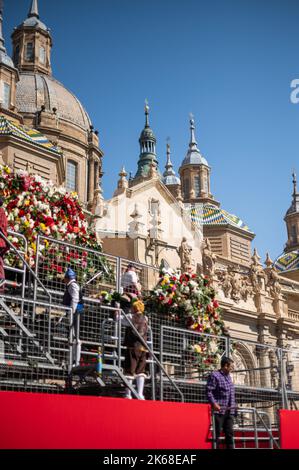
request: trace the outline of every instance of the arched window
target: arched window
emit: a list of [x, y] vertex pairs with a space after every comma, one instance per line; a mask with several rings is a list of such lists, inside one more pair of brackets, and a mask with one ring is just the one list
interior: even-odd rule
[[291, 236], [292, 242], [296, 243], [297, 241], [297, 230], [295, 225], [292, 225], [291, 228]]
[[16, 44], [14, 55], [14, 64], [17, 66], [19, 63], [20, 48], [19, 43], [17, 46]]
[[208, 193], [208, 178], [206, 174], [204, 174], [203, 177], [203, 191], [206, 193]]
[[200, 197], [201, 188], [200, 183], [200, 176], [195, 176], [194, 179], [194, 184], [195, 196], [196, 198]]
[[8, 83], [4, 82], [3, 81], [2, 92], [2, 104], [3, 108], [9, 109], [10, 101], [10, 86]]
[[40, 47], [39, 54], [39, 60], [41, 64], [45, 64], [46, 60], [46, 52], [44, 47]]
[[190, 197], [190, 183], [189, 178], [185, 178], [187, 179], [184, 179], [184, 198], [187, 199]]
[[26, 56], [25, 54], [26, 61], [33, 62], [34, 58], [34, 49], [33, 44], [34, 43], [30, 42], [26, 44]]
[[3, 82], [3, 96], [2, 105], [4, 108], [9, 109], [10, 105], [11, 89], [10, 85], [5, 82]]
[[67, 190], [72, 191], [77, 191], [78, 167], [77, 163], [71, 160], [68, 160], [67, 163], [66, 182], [66, 186]]

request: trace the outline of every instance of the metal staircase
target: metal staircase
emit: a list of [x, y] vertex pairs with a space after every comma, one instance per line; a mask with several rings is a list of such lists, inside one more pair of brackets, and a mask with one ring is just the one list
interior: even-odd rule
[[[124, 352], [123, 339], [124, 327], [121, 325], [124, 318], [140, 341], [148, 351], [149, 357], [147, 361], [149, 372], [148, 380], [145, 389], [146, 398], [156, 400], [156, 377], [158, 370], [170, 387], [184, 402], [184, 396], [179, 388], [168, 374], [156, 355], [153, 350], [153, 337], [151, 328], [149, 326], [148, 340], [146, 343], [125, 312], [118, 308], [105, 307], [110, 312], [110, 316], [103, 321], [101, 327], [101, 337], [99, 343], [80, 339], [81, 345], [81, 365], [77, 363], [71, 372], [71, 379], [68, 385], [79, 393], [84, 393], [92, 392], [100, 395], [113, 396], [123, 396], [126, 388], [130, 389], [134, 398], [141, 399], [138, 394], [134, 386], [129, 382], [124, 374], [122, 365], [124, 360]], [[99, 359], [99, 349], [100, 347], [101, 372], [99, 373], [97, 369], [97, 362]], [[114, 320], [111, 315], [117, 315], [118, 319]], [[75, 384], [70, 383], [74, 380]], [[78, 331], [81, 331], [79, 325]]]

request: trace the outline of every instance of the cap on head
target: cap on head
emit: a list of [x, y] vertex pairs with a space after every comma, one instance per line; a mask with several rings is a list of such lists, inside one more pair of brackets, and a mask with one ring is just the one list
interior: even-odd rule
[[65, 273], [65, 278], [74, 279], [76, 278], [76, 273], [70, 268], [69, 267]]

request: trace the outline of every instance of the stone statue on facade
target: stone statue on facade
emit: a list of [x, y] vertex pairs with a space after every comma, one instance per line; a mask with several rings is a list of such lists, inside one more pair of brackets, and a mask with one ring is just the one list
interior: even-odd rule
[[248, 277], [247, 276], [243, 276], [241, 280], [241, 288], [240, 290], [241, 298], [246, 302], [248, 298], [248, 296], [252, 295], [252, 291], [253, 291], [251, 283]]
[[202, 257], [203, 265], [203, 270], [204, 274], [208, 276], [209, 276], [212, 280], [215, 273], [215, 265], [217, 257], [212, 251], [210, 242], [208, 238], [206, 238], [204, 242], [203, 253]]
[[242, 287], [241, 276], [239, 272], [233, 270], [233, 267], [230, 267], [231, 283], [232, 288], [231, 293], [231, 298], [237, 302], [240, 300], [241, 296], [241, 289]]
[[149, 166], [149, 170], [148, 175], [150, 179], [158, 177], [157, 165], [153, 162], [151, 162]]
[[273, 262], [270, 257], [268, 253], [267, 252], [266, 262], [265, 260], [266, 267], [264, 271], [265, 271], [266, 279], [266, 288], [268, 289], [270, 296], [274, 298], [275, 299], [279, 299], [281, 292], [280, 278], [278, 273], [276, 269], [273, 264]]
[[179, 254], [181, 262], [181, 271], [184, 272], [188, 272], [188, 271], [192, 264], [192, 257], [191, 259], [192, 248], [187, 242], [187, 241], [186, 237], [183, 237], [182, 240], [181, 245], [179, 249]]
[[273, 389], [277, 389], [279, 385], [279, 376], [278, 369], [277, 358], [275, 353], [274, 350], [270, 350], [269, 353], [270, 370], [271, 382], [271, 386]]
[[93, 215], [98, 218], [101, 218], [105, 216], [107, 211], [106, 211], [101, 187], [97, 188], [94, 192], [92, 203], [90, 207], [90, 210]]
[[229, 270], [229, 268], [227, 268], [227, 269], [223, 274], [223, 272], [219, 275], [219, 279], [221, 283], [221, 287], [225, 296], [225, 297], [229, 298], [231, 293], [232, 288], [231, 281], [231, 276]]
[[260, 258], [256, 250], [257, 249], [254, 249], [254, 253], [252, 257], [252, 262], [251, 262], [249, 274], [253, 288], [253, 292], [256, 294], [260, 293], [263, 288], [263, 280], [265, 279], [265, 275], [264, 271], [260, 262]]

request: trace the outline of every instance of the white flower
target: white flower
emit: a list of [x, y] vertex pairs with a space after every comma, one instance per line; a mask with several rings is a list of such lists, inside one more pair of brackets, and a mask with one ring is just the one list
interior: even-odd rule
[[209, 346], [209, 349], [212, 354], [216, 353], [218, 350], [219, 349], [217, 343], [214, 341], [212, 341]]
[[28, 176], [28, 172], [27, 171], [22, 169], [17, 169], [19, 170], [15, 170], [15, 174], [21, 176]]

